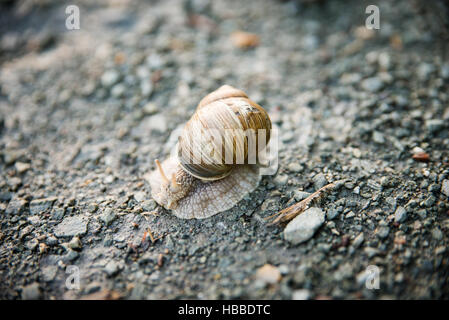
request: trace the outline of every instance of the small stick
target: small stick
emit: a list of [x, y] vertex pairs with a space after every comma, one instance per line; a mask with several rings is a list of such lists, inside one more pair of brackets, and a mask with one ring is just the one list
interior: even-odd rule
[[156, 159], [155, 162], [158, 169], [160, 173], [163, 180], [168, 183], [169, 181], [165, 174], [161, 165], [158, 159]]
[[327, 191], [335, 187], [335, 183], [331, 183], [321, 188], [309, 196], [307, 198], [268, 217], [263, 219], [268, 220], [276, 216], [278, 217], [268, 224], [272, 225], [277, 223], [290, 221], [298, 215], [304, 212], [309, 206], [311, 202], [322, 197], [325, 191]]
[[159, 214], [155, 211], [145, 211], [141, 213], [146, 219], [146, 216], [152, 215], [157, 217], [158, 215]]

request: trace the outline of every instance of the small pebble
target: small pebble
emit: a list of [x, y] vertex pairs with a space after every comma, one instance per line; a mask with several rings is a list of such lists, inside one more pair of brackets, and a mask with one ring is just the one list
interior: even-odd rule
[[383, 87], [383, 83], [381, 79], [377, 77], [371, 77], [373, 78], [368, 78], [362, 81], [361, 85], [364, 90], [371, 92], [376, 92], [380, 91]]
[[102, 75], [101, 80], [102, 85], [106, 87], [110, 87], [116, 83], [119, 79], [119, 74], [114, 70], [110, 70], [108, 71], [107, 71]]
[[449, 180], [447, 179], [446, 179], [442, 181], [441, 192], [441, 193], [449, 198]]
[[30, 169], [31, 165], [29, 163], [17, 162], [15, 163], [15, 167], [18, 173], [23, 173]]
[[69, 243], [69, 247], [73, 249], [80, 249], [82, 246], [82, 244], [79, 237], [77, 236], [73, 237], [72, 239]]
[[42, 298], [42, 293], [39, 284], [36, 282], [33, 283], [24, 287], [22, 290], [21, 296], [22, 300], [37, 300]]
[[314, 187], [317, 190], [325, 186], [328, 182], [326, 178], [323, 173], [319, 173], [315, 175], [313, 179]]
[[289, 222], [283, 232], [285, 239], [293, 244], [299, 244], [308, 240], [312, 237], [318, 228], [324, 223], [325, 219], [325, 215], [323, 211], [318, 208], [312, 207], [307, 210], [303, 213], [299, 215]]
[[309, 290], [307, 289], [301, 289], [293, 291], [292, 296], [292, 300], [309, 300], [311, 296], [311, 294]]
[[112, 208], [107, 208], [103, 211], [105, 212], [100, 216], [101, 221], [102, 221], [108, 226], [118, 217]]
[[363, 232], [359, 234], [353, 241], [353, 246], [357, 248], [363, 243], [364, 239], [364, 234]]
[[71, 216], [73, 217], [68, 217], [63, 220], [62, 222], [57, 225], [54, 231], [54, 234], [58, 237], [70, 237], [74, 236], [83, 235], [87, 232], [87, 220], [80, 216]]
[[104, 269], [104, 270], [109, 277], [111, 277], [117, 274], [121, 269], [120, 265], [116, 262], [115, 261], [111, 261], [107, 263]]
[[288, 169], [289, 171], [294, 172], [296, 173], [304, 171], [303, 170], [303, 166], [297, 162], [291, 162], [290, 164], [289, 162]]

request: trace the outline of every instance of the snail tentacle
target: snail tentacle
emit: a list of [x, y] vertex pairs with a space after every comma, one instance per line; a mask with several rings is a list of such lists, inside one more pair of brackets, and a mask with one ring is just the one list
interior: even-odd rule
[[161, 176], [164, 181], [167, 182], [169, 181], [163, 170], [161, 165], [158, 159], [156, 159], [155, 162]]

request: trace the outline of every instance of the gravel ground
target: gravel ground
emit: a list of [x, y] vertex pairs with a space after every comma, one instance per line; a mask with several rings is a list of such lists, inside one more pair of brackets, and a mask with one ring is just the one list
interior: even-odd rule
[[[1, 72], [0, 77], [0, 297], [4, 299], [68, 299], [91, 298], [160, 299], [190, 298], [195, 299], [261, 298], [266, 299], [449, 299], [448, 269], [449, 215], [449, 65], [442, 57], [440, 43], [407, 1], [378, 1], [381, 14], [381, 29], [371, 31], [364, 28], [366, 1], [283, 2], [279, 1], [163, 1], [145, 2], [111, 1], [75, 1], [81, 10], [81, 30], [65, 30], [65, 2], [29, 1], [2, 5], [0, 53]], [[226, 83], [241, 89], [267, 109], [280, 130], [279, 170], [275, 176], [265, 176], [257, 189], [232, 209], [205, 220], [180, 220], [158, 206], [151, 198], [145, 175], [154, 168], [154, 158], [164, 159], [170, 150], [170, 133], [188, 120], [202, 96]], [[267, 226], [262, 219], [299, 200], [326, 184], [344, 179], [336, 188], [283, 232], [285, 226]], [[232, 43], [232, 32], [239, 30], [255, 33], [260, 39], [252, 48], [241, 48]], [[375, 265], [380, 272], [379, 289], [367, 289], [368, 266]], [[65, 285], [73, 266], [79, 269], [80, 289], [70, 289]]]

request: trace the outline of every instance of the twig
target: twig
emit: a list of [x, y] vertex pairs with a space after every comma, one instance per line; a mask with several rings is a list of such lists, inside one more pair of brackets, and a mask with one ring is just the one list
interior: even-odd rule
[[155, 242], [156, 241], [165, 237], [168, 233], [164, 233], [166, 234], [163, 234], [159, 237], [155, 238]]
[[324, 192], [331, 190], [335, 187], [335, 183], [331, 183], [324, 186], [309, 196], [305, 199], [270, 216], [263, 219], [267, 220], [271, 219], [277, 216], [278, 217], [271, 222], [270, 221], [269, 225], [277, 224], [278, 223], [290, 221], [298, 215], [304, 212], [309, 206], [312, 201], [319, 199], [324, 196]]

